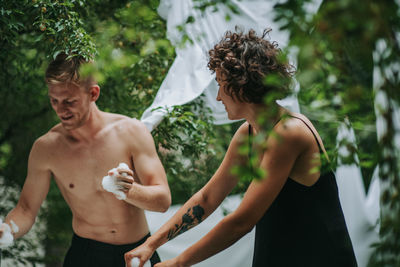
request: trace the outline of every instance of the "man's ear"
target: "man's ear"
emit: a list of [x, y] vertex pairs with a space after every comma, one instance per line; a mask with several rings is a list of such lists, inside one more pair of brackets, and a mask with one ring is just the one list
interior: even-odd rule
[[100, 95], [100, 88], [97, 84], [93, 84], [89, 89], [90, 97], [91, 97], [91, 101], [96, 102]]

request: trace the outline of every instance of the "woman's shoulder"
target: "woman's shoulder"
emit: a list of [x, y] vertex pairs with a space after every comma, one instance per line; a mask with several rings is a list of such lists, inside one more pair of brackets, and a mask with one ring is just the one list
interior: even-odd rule
[[289, 137], [291, 136], [294, 137], [298, 136], [299, 132], [300, 134], [304, 128], [305, 124], [302, 117], [298, 116], [296, 116], [300, 114], [290, 114], [290, 115], [282, 117], [278, 123], [277, 123], [273, 129], [275, 132], [281, 135]]
[[250, 124], [246, 121], [242, 123], [236, 131], [232, 139], [234, 140], [238, 139], [242, 139], [243, 137], [247, 137], [249, 134], [249, 130]]
[[274, 131], [281, 135], [294, 138], [301, 138], [305, 133], [306, 135], [310, 134], [318, 134], [316, 130], [311, 122], [305, 115], [298, 113], [290, 112], [282, 117], [280, 121], [274, 126]]
[[248, 133], [248, 131], [250, 124], [246, 121], [244, 121], [239, 127], [236, 132], [237, 133], [243, 134], [244, 133]]
[[301, 146], [304, 148], [313, 147], [316, 145], [320, 145], [323, 150], [323, 143], [321, 138], [318, 132], [310, 120], [304, 115], [299, 113], [295, 113], [291, 112], [283, 119], [276, 125], [275, 130], [278, 135], [285, 139], [289, 142], [291, 142], [297, 146]]
[[238, 128], [230, 141], [230, 147], [236, 147], [241, 145], [248, 140], [249, 130], [249, 123], [246, 121]]

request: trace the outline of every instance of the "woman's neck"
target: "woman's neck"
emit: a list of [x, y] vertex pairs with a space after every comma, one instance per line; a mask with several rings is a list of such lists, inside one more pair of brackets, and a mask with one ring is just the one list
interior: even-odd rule
[[255, 133], [259, 132], [261, 128], [266, 128], [264, 126], [271, 127], [266, 125], [271, 125], [273, 127], [280, 119], [283, 115], [291, 113], [289, 111], [282, 107], [277, 104], [271, 108], [271, 106], [267, 107], [268, 106], [257, 104], [253, 104], [249, 109], [247, 113], [245, 118], [248, 123], [254, 128]]

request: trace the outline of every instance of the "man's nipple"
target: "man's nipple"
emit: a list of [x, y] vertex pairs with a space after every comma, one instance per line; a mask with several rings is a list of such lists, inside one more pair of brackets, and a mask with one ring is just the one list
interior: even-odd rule
[[72, 183], [70, 183], [69, 186], [69, 188], [73, 189], [74, 188], [74, 184]]

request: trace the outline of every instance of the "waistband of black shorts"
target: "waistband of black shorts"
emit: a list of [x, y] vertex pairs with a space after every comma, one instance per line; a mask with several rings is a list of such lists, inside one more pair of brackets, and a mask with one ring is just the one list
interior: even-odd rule
[[72, 241], [72, 245], [77, 244], [75, 245], [79, 244], [94, 248], [105, 250], [110, 249], [110, 250], [119, 249], [123, 250], [124, 249], [132, 249], [132, 247], [136, 247], [139, 246], [145, 242], [148, 237], [150, 237], [150, 233], [146, 234], [143, 238], [138, 241], [133, 243], [116, 245], [117, 244], [111, 244], [86, 238], [81, 237], [74, 233], [73, 236]]

